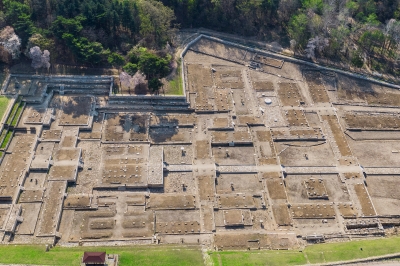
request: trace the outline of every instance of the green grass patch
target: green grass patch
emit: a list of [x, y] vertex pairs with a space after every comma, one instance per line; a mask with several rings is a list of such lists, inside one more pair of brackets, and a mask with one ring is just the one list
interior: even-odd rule
[[7, 108], [10, 101], [9, 98], [8, 98], [4, 96], [0, 96], [0, 119], [3, 118], [3, 117], [5, 113]]
[[11, 111], [7, 119], [6, 124], [10, 125], [20, 105], [20, 103], [22, 98], [20, 95], [15, 102]]
[[332, 243], [311, 245], [306, 247], [302, 252], [296, 251], [231, 251], [209, 252], [215, 266], [224, 265], [300, 265], [307, 264], [306, 255], [310, 263], [318, 264], [319, 263], [350, 260], [359, 259], [396, 253], [400, 253], [400, 237], [393, 237], [380, 239], [355, 241], [340, 243]]
[[[203, 265], [203, 261], [201, 252], [199, 248], [188, 248], [177, 246], [134, 246], [112, 247], [76, 247], [72, 248], [62, 247], [56, 247], [45, 253], [45, 246], [6, 245], [0, 245], [0, 263], [5, 264], [30, 264], [53, 265], [79, 265], [82, 256], [84, 251], [103, 251], [114, 254], [119, 254], [120, 258], [121, 266], [132, 265], [162, 265], [181, 266], [188, 265], [192, 266]], [[307, 255], [310, 263], [317, 263], [355, 259], [394, 253], [400, 252], [400, 237], [384, 238], [385, 239], [355, 241], [342, 243], [319, 244], [306, 247], [303, 251], [231, 251], [209, 252], [210, 255], [215, 265], [243, 266], [250, 265], [303, 265], [308, 263], [305, 254]]]
[[15, 115], [14, 116], [14, 117], [11, 123], [12, 124], [10, 125], [15, 127], [23, 110], [24, 108], [24, 104], [22, 101], [19, 105]]
[[139, 265], [144, 266], [148, 265], [179, 266], [190, 266], [203, 265], [202, 255], [200, 249], [171, 246], [139, 246], [107, 247], [76, 247], [72, 248], [62, 247], [56, 247], [45, 253], [45, 246], [4, 245], [0, 245], [0, 263], [7, 264], [30, 264], [53, 265], [79, 265], [84, 251], [104, 251], [110, 254], [119, 254], [120, 258], [120, 265], [123, 266]]
[[7, 133], [4, 139], [1, 144], [0, 148], [3, 149], [5, 149], [10, 141], [12, 137], [13, 131], [7, 131]]
[[366, 240], [354, 241], [342, 243], [338, 243], [320, 244], [307, 247], [305, 251], [311, 263], [319, 263], [323, 259], [328, 262], [344, 260], [350, 260], [382, 255], [396, 253], [400, 252], [400, 237], [391, 237], [393, 238], [388, 238], [372, 240]]
[[306, 260], [304, 256], [301, 252], [297, 251], [272, 251], [269, 250], [265, 251], [228, 251], [214, 252], [210, 254], [215, 266], [221, 265], [238, 266], [243, 266], [274, 265], [280, 266], [281, 265], [293, 265], [306, 264]]
[[0, 145], [2, 143], [7, 133], [7, 130], [4, 129], [1, 133], [0, 138]]
[[174, 79], [170, 80], [169, 83], [169, 87], [170, 87], [167, 93], [165, 94], [172, 95], [183, 95], [183, 84], [181, 72], [181, 63], [182, 62], [178, 61], [178, 67], [176, 71], [176, 75], [175, 75]]

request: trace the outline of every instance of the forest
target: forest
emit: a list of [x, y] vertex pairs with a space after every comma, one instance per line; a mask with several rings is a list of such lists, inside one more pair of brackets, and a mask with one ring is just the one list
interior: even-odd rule
[[167, 76], [173, 64], [174, 36], [181, 29], [201, 27], [269, 42], [275, 41], [312, 60], [321, 59], [344, 62], [355, 67], [383, 73], [399, 74], [397, 63], [400, 44], [400, 0], [159, 0], [0, 0], [0, 61], [10, 65], [23, 59], [32, 59], [33, 68], [48, 68], [51, 63], [82, 65], [97, 67], [114, 67], [122, 70], [131, 78], [139, 71], [155, 91], [159, 88], [161, 78]]
[[163, 3], [174, 10], [177, 23], [183, 28], [200, 27], [247, 36], [255, 36], [259, 39], [271, 42], [277, 40], [281, 45], [289, 47], [294, 51], [313, 60], [318, 59], [342, 62], [357, 68], [362, 68], [372, 71], [394, 74], [400, 74], [397, 63], [399, 54], [400, 36], [400, 1], [396, 0], [162, 0]]

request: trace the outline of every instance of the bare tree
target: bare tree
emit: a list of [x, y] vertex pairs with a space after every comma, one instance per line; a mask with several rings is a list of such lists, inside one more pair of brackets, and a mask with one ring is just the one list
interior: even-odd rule
[[[400, 50], [400, 21], [396, 21], [395, 19], [391, 19], [387, 22], [385, 30], [385, 35], [387, 35], [389, 36], [388, 41], [388, 47], [393, 46], [398, 49], [397, 50], [396, 55], [398, 60], [399, 55], [398, 51]], [[394, 42], [395, 42], [395, 44], [391, 43]]]
[[400, 46], [400, 22], [395, 20], [396, 19], [391, 19], [387, 22], [386, 29], [385, 33], [395, 40], [398, 46], [399, 44]]
[[15, 33], [13, 28], [9, 26], [6, 26], [5, 28], [0, 31], [0, 42], [4, 42], [6, 41]]
[[288, 22], [292, 16], [298, 8], [300, 5], [299, 1], [297, 0], [281, 0], [279, 3], [278, 12], [277, 10], [280, 20], [281, 20], [285, 22]]
[[337, 26], [338, 24], [338, 14], [336, 11], [336, 1], [334, 0], [327, 0], [325, 5], [323, 9], [322, 20], [323, 24], [322, 29], [324, 33], [325, 34], [329, 34], [331, 29]]
[[314, 11], [310, 9], [307, 13], [307, 17], [309, 18], [308, 27], [309, 30], [311, 34], [311, 36], [315, 36], [321, 34], [322, 30], [323, 32], [324, 23], [322, 20], [321, 16], [317, 15], [319, 14], [314, 13]]

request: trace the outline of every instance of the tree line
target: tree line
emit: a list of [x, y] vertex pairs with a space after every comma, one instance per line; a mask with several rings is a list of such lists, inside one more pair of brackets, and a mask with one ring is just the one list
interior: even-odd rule
[[28, 58], [30, 49], [37, 46], [42, 51], [48, 50], [52, 62], [61, 62], [92, 65], [113, 65], [119, 67], [132, 76], [135, 70], [146, 71], [147, 79], [153, 79], [152, 84], [157, 84], [156, 80], [166, 75], [165, 67], [159, 67], [157, 73], [150, 72], [143, 60], [151, 60], [156, 65], [163, 65], [172, 58], [167, 56], [165, 47], [169, 44], [178, 28], [193, 28], [202, 27], [224, 32], [256, 37], [261, 40], [275, 40], [299, 53], [314, 59], [324, 58], [349, 63], [356, 67], [364, 67], [372, 70], [400, 74], [397, 65], [400, 40], [400, 0], [0, 0], [0, 60], [9, 63], [18, 56], [18, 50], [23, 51]]
[[[36, 68], [50, 65], [45, 63], [38, 63], [37, 58], [51, 58], [51, 62], [56, 62], [72, 64], [82, 64], [94, 66], [112, 65], [118, 67], [125, 67], [131, 75], [134, 69], [142, 71], [154, 88], [161, 86], [159, 78], [166, 76], [164, 66], [169, 64], [169, 58], [162, 52], [176, 30], [174, 23], [175, 17], [172, 9], [155, 0], [14, 0], [0, 0], [0, 60], [9, 64], [20, 55], [19, 51], [24, 51], [22, 55], [33, 59], [32, 66]], [[135, 61], [131, 55], [135, 53], [138, 47], [147, 47]], [[148, 66], [162, 65], [160, 72], [154, 73]]]
[[261, 39], [269, 41], [278, 40], [296, 52], [307, 56], [312, 59], [324, 58], [330, 60], [349, 63], [356, 67], [364, 67], [373, 70], [400, 74], [397, 64], [400, 41], [400, 0], [395, 0], [162, 0], [163, 3], [174, 10], [178, 22], [183, 28], [202, 27], [230, 33], [234, 33], [246, 36], [255, 36]]

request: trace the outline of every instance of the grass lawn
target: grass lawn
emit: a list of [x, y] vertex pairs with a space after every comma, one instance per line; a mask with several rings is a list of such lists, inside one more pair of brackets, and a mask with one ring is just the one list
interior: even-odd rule
[[171, 265], [182, 266], [186, 265], [190, 266], [203, 265], [203, 260], [200, 248], [189, 248], [174, 246], [139, 246], [107, 247], [76, 247], [72, 248], [62, 247], [56, 247], [45, 253], [45, 246], [5, 245], [0, 245], [0, 263], [7, 264], [30, 264], [53, 265], [79, 265], [82, 256], [84, 251], [104, 251], [108, 253], [120, 254], [120, 266], [135, 265], [161, 265], [166, 266]]
[[318, 263], [357, 259], [395, 253], [400, 253], [400, 237], [390, 237], [392, 238], [387, 238], [372, 240], [364, 240], [340, 243], [319, 244], [308, 246], [302, 252], [296, 251], [232, 251], [210, 252], [210, 254], [215, 266], [224, 265], [299, 265], [308, 263], [305, 255], [306, 255], [310, 263]]
[[0, 138], [0, 146], [3, 141], [8, 131], [9, 130], [4, 129], [1, 133]]
[[2, 143], [1, 144], [0, 148], [3, 149], [4, 149], [8, 146], [7, 145], [10, 141], [12, 137], [13, 131], [8, 131]]
[[10, 125], [15, 127], [18, 121], [19, 117], [21, 114], [24, 108], [24, 104], [21, 102], [19, 105], [15, 115], [11, 123], [12, 124]]
[[304, 256], [301, 252], [297, 251], [271, 251], [266, 251], [225, 251], [217, 252], [210, 254], [215, 266], [222, 265], [237, 266], [241, 266], [274, 265], [295, 265], [306, 264], [306, 260]]
[[393, 237], [391, 238], [387, 238], [375, 240], [365, 240], [355, 241], [343, 243], [338, 243], [320, 244], [312, 246], [307, 247], [304, 251], [307, 255], [311, 263], [316, 263], [321, 262], [321, 259], [325, 259], [325, 261], [329, 262], [343, 260], [349, 260], [374, 256], [376, 256], [400, 252], [400, 237]]
[[14, 117], [16, 112], [17, 112], [18, 108], [20, 105], [21, 100], [21, 96], [19, 96], [15, 102], [11, 111], [9, 114], [8, 118], [7, 119], [6, 124], [10, 125]]
[[175, 75], [174, 79], [170, 80], [169, 82], [169, 86], [170, 88], [166, 94], [171, 95], [183, 95], [183, 87], [181, 71], [181, 64], [179, 60], [178, 65], [178, 67], [176, 71], [176, 75]]
[[[84, 251], [104, 251], [108, 253], [115, 253], [120, 255], [120, 265], [125, 266], [129, 265], [182, 266], [186, 265], [190, 266], [203, 265], [203, 260], [200, 248], [192, 247], [168, 246], [134, 246], [112, 247], [76, 247], [72, 248], [62, 247], [56, 247], [45, 253], [45, 246], [5, 245], [0, 245], [0, 263], [5, 264], [30, 264], [53, 265], [79, 265], [80, 260]], [[394, 237], [385, 239], [371, 240], [365, 240], [341, 243], [321, 244], [306, 247], [303, 252], [297, 251], [231, 251], [209, 252], [210, 255], [215, 265], [244, 266], [249, 265], [300, 265], [308, 263], [305, 254], [310, 263], [318, 263], [363, 258], [400, 252], [400, 237]]]
[[0, 96], [0, 121], [3, 116], [8, 106], [9, 101], [10, 101], [7, 97], [3, 96]]

